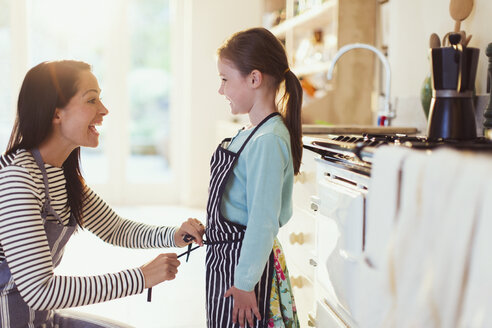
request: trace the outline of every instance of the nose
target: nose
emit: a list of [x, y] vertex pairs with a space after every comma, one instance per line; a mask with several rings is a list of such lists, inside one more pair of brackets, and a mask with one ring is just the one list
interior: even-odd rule
[[224, 95], [223, 88], [224, 90], [223, 85], [222, 83], [218, 90], [218, 92], [220, 95]]
[[104, 116], [108, 114], [109, 112], [108, 110], [102, 102], [100, 103], [99, 114], [102, 116]]

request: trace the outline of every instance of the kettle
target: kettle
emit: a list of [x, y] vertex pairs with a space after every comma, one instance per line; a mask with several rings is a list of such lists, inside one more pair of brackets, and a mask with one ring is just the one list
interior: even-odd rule
[[471, 140], [477, 137], [476, 131], [475, 112], [473, 101], [473, 94], [478, 62], [479, 53], [479, 49], [464, 46], [460, 43], [461, 35], [458, 33], [450, 35], [449, 39], [451, 46], [434, 48], [430, 49], [431, 54], [432, 78], [432, 91], [433, 93], [431, 101], [427, 134], [429, 140]]

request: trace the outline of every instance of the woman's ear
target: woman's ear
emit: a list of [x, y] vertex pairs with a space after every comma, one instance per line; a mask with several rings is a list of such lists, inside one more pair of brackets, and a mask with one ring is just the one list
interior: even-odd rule
[[263, 75], [260, 71], [255, 69], [255, 70], [252, 71], [249, 76], [249, 80], [251, 87], [256, 89], [257, 88], [262, 85], [263, 79]]

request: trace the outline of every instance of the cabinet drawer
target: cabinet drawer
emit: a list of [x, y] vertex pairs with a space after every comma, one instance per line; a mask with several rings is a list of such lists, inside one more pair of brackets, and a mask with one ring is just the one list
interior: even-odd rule
[[314, 327], [327, 328], [346, 328], [351, 327], [347, 323], [342, 320], [331, 308], [325, 300], [316, 300], [316, 317], [314, 323]]
[[303, 152], [302, 162], [299, 174], [294, 178], [293, 201], [294, 205], [307, 209], [310, 203], [310, 197], [316, 193], [316, 166], [315, 157], [320, 156], [310, 150], [304, 149]]
[[285, 226], [280, 229], [279, 235], [279, 239], [284, 250], [288, 267], [292, 264], [297, 266], [309, 279], [314, 280], [314, 267], [311, 260], [315, 255], [315, 227], [316, 225], [314, 216], [309, 212], [296, 207], [294, 207], [293, 215], [289, 222]]
[[314, 304], [315, 296], [313, 284], [312, 280], [308, 279], [296, 265], [290, 265], [289, 268], [289, 274], [291, 282], [292, 287], [301, 328], [305, 328], [308, 327], [309, 315], [310, 312], [313, 312], [314, 308]]

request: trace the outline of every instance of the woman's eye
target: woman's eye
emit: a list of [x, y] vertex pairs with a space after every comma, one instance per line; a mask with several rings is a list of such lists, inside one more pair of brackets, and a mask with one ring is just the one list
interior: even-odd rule
[[93, 98], [89, 100], [88, 99], [88, 103], [95, 104], [102, 99], [94, 98]]

